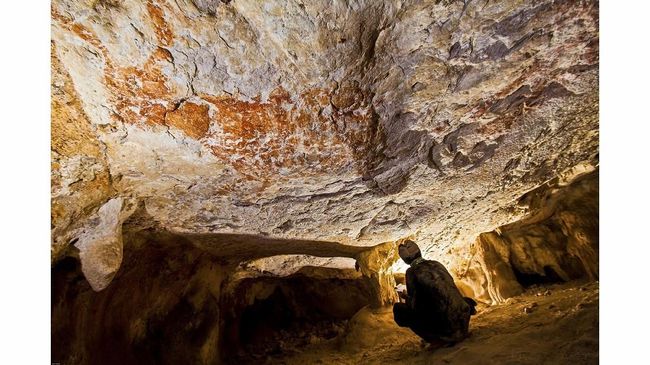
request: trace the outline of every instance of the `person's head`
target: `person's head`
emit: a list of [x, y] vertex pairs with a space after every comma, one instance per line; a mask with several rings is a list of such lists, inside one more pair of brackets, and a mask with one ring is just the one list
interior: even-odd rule
[[421, 252], [417, 244], [411, 240], [407, 240], [400, 244], [398, 248], [399, 255], [406, 264], [410, 265], [413, 261], [421, 256]]

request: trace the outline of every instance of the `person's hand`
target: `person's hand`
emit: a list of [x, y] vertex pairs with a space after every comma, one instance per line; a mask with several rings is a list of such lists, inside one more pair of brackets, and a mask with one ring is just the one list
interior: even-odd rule
[[408, 296], [406, 292], [407, 292], [406, 287], [404, 284], [399, 284], [395, 286], [395, 289], [397, 293], [399, 298], [407, 299], [405, 298]]
[[408, 295], [406, 291], [398, 291], [398, 296], [403, 299], [406, 300], [408, 297]]

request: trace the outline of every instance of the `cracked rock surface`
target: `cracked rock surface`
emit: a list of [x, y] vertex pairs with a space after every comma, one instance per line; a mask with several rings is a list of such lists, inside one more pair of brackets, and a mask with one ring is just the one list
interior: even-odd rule
[[[598, 2], [558, 0], [390, 1], [122, 0], [52, 1], [52, 257], [55, 262], [96, 223], [105, 206], [116, 199], [136, 200], [154, 225], [175, 234], [250, 234], [279, 239], [334, 242], [344, 245], [366, 247], [407, 237], [417, 240], [426, 256], [446, 263], [471, 261], [469, 245], [481, 234], [529, 216], [530, 210], [517, 207], [519, 197], [576, 166], [598, 166]], [[570, 215], [561, 222], [572, 225]]]

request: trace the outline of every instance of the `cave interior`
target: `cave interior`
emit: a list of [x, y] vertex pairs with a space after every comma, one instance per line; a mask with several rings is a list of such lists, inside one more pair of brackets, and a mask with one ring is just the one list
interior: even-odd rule
[[[276, 0], [53, 0], [51, 6], [51, 358], [59, 364], [335, 364], [432, 363], [591, 364], [598, 361], [599, 235], [599, 1], [534, 0], [474, 1]], [[439, 261], [447, 268], [461, 294], [479, 303], [470, 323], [470, 337], [452, 347], [426, 348], [415, 333], [394, 323], [391, 309], [408, 267], [398, 256], [398, 245], [406, 240], [416, 241], [425, 259]]]

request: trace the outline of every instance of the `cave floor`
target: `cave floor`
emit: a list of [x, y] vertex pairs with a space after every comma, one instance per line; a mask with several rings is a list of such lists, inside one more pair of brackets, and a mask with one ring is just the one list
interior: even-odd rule
[[255, 363], [280, 364], [502, 364], [598, 364], [598, 303], [599, 293], [598, 282], [584, 283], [568, 283], [531, 287], [518, 297], [511, 298], [504, 304], [492, 306], [480, 306], [478, 314], [472, 317], [470, 325], [471, 337], [453, 347], [435, 348], [422, 346], [419, 338], [407, 329], [398, 327], [393, 320], [391, 307], [372, 310], [364, 308], [351, 319], [344, 334], [331, 340], [315, 341], [306, 347], [290, 349], [279, 355], [256, 360]]

